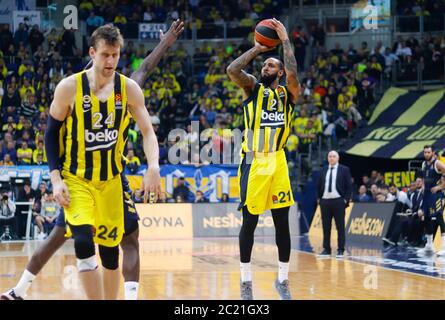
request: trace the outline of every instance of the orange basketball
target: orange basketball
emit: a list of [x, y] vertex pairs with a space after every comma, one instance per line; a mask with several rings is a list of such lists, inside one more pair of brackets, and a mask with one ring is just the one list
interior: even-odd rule
[[260, 21], [257, 25], [255, 29], [255, 40], [262, 45], [269, 47], [276, 47], [281, 42], [277, 34], [277, 33], [273, 28], [271, 24], [271, 19], [267, 19]]

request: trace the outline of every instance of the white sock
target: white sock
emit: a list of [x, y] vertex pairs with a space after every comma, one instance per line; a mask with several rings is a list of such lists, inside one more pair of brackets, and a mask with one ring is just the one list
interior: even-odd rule
[[278, 280], [281, 284], [284, 280], [288, 280], [289, 267], [289, 263], [287, 262], [280, 262], [279, 260], [278, 264], [279, 268], [278, 269]]
[[16, 295], [21, 297], [25, 297], [27, 291], [31, 285], [33, 280], [35, 279], [35, 275], [34, 275], [27, 270], [25, 269], [19, 281], [16, 286], [16, 287], [13, 288]]
[[124, 283], [125, 291], [125, 300], [137, 300], [138, 294], [139, 282], [129, 281]]
[[252, 281], [251, 265], [250, 261], [249, 263], [240, 263], [241, 277], [241, 281], [244, 282], [248, 281]]
[[432, 248], [433, 246], [433, 235], [426, 235], [427, 241], [427, 245], [425, 246]]

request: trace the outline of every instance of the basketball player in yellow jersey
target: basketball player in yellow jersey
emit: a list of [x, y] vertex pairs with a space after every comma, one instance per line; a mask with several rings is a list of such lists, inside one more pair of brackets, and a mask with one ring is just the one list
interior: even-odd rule
[[[262, 68], [260, 81], [243, 70], [257, 55], [272, 49], [256, 43], [254, 47], [249, 50], [230, 64], [227, 70], [229, 77], [243, 89], [245, 134], [241, 152], [241, 162], [238, 173], [240, 190], [241, 202], [239, 209], [243, 212], [243, 221], [239, 236], [241, 279], [241, 298], [247, 300], [253, 299], [251, 267], [250, 263], [255, 231], [259, 215], [266, 210], [271, 209], [276, 231], [276, 243], [278, 247], [279, 259], [278, 279], [273, 283], [281, 299], [291, 299], [288, 283], [288, 276], [290, 252], [290, 235], [288, 218], [290, 206], [294, 203], [284, 150], [289, 135], [293, 112], [293, 106], [297, 100], [300, 88], [297, 76], [297, 66], [293, 50], [286, 29], [280, 21], [273, 19], [272, 23], [283, 45], [284, 57], [284, 63], [278, 59], [270, 58], [265, 61]], [[279, 79], [286, 74], [286, 86], [279, 85]]]
[[[158, 158], [159, 151], [156, 139], [144, 101], [142, 90], [135, 81], [115, 72], [123, 42], [119, 29], [111, 25], [105, 25], [95, 30], [90, 39], [91, 43], [89, 54], [93, 62], [92, 68], [63, 79], [56, 88], [51, 106], [45, 142], [54, 194], [57, 200], [65, 209], [66, 222], [74, 239], [74, 244], [80, 278], [89, 299], [116, 299], [120, 282], [118, 266], [119, 251], [118, 247], [124, 232], [124, 202], [121, 175], [123, 168], [121, 159], [125, 144], [131, 116], [134, 117], [143, 137], [143, 146], [148, 162], [148, 169], [143, 179], [145, 202], [149, 193], [160, 194], [160, 180]], [[94, 243], [99, 244], [99, 253], [104, 268], [102, 281], [96, 260]]]

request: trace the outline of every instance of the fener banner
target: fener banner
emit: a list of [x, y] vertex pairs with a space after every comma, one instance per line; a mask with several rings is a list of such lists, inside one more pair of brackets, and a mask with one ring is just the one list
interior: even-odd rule
[[382, 158], [396, 160], [422, 158], [423, 145], [432, 144], [438, 151], [445, 148], [445, 89], [426, 92], [413, 91], [397, 88], [390, 88], [386, 92], [373, 113], [368, 125], [358, 131], [354, 138], [348, 141], [344, 148], [346, 154], [363, 157]]

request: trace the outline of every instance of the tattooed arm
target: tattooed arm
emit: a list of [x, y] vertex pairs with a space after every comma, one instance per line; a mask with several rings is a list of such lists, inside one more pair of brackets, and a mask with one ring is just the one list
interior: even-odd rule
[[153, 50], [143, 61], [140, 67], [136, 71], [132, 73], [131, 78], [137, 82], [142, 88], [146, 80], [149, 75], [155, 68], [158, 64], [161, 59], [171, 46], [172, 46], [184, 29], [184, 23], [178, 19], [172, 23], [170, 28], [165, 35], [161, 32], [161, 41]]
[[236, 59], [229, 65], [227, 69], [227, 73], [230, 79], [243, 89], [243, 100], [247, 99], [251, 94], [255, 86], [257, 79], [253, 75], [249, 74], [243, 70], [250, 62], [253, 59], [258, 55], [263, 52], [269, 51], [275, 49], [260, 45], [259, 43], [255, 42], [255, 46], [246, 52]]
[[284, 26], [279, 20], [273, 19], [272, 23], [281, 41], [282, 41], [284, 57], [284, 66], [286, 75], [286, 79], [287, 87], [292, 96], [291, 102], [296, 103], [300, 92], [300, 86], [297, 74], [297, 65], [293, 49], [286, 30]]

